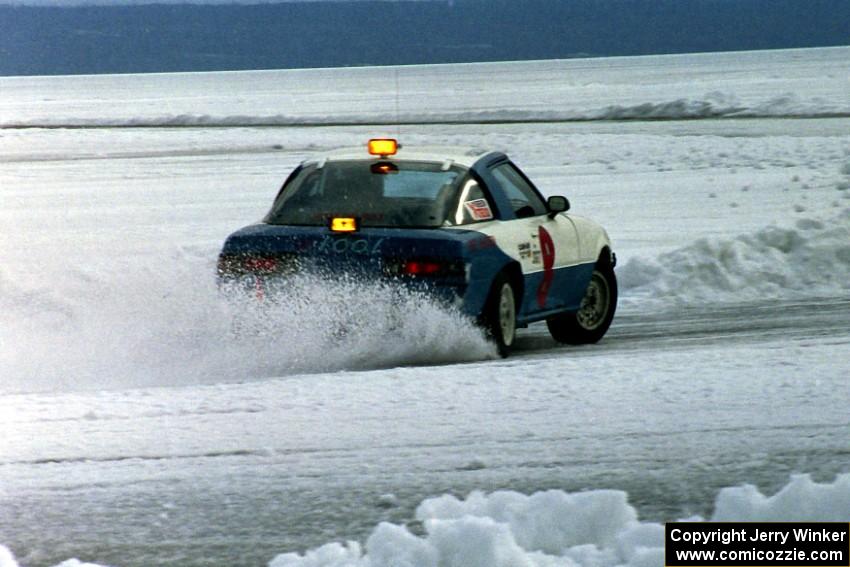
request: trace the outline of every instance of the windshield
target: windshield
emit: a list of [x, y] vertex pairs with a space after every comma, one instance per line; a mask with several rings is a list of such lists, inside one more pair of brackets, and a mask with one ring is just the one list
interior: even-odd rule
[[321, 166], [314, 164], [304, 167], [285, 187], [266, 219], [270, 224], [327, 225], [331, 217], [358, 217], [361, 226], [384, 227], [439, 227], [448, 221], [450, 208], [457, 203], [459, 188], [467, 171], [457, 166], [446, 167], [438, 163], [391, 161], [330, 161]]

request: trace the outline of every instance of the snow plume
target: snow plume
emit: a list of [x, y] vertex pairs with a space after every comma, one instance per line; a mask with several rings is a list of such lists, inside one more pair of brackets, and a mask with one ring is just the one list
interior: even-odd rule
[[278, 373], [282, 353], [288, 365], [283, 371], [290, 374], [293, 369], [316, 370], [355, 369], [477, 360], [494, 355], [494, 351], [481, 332], [465, 316], [425, 295], [402, 288], [389, 282], [362, 282], [357, 277], [305, 275], [286, 281], [286, 292], [258, 301], [253, 292], [229, 298], [230, 316], [226, 319], [234, 321], [239, 344], [249, 345], [271, 363], [267, 372]]
[[784, 299], [809, 298], [842, 295], [850, 291], [850, 209], [846, 209], [839, 216], [827, 221], [800, 219], [790, 228], [771, 226], [752, 234], [741, 235], [733, 239], [702, 239], [652, 260], [632, 258], [617, 271], [625, 301], [662, 299], [683, 303], [713, 301], [742, 302], [760, 299]]
[[494, 353], [479, 329], [461, 315], [420, 294], [389, 289], [386, 285], [353, 281], [304, 278], [291, 282], [285, 299], [260, 301], [251, 293], [230, 297], [216, 288], [213, 262], [199, 255], [182, 252], [175, 258], [159, 258], [150, 265], [138, 258], [119, 266], [68, 269], [61, 277], [0, 277], [0, 372], [4, 379], [0, 391], [32, 391], [110, 389], [239, 381], [300, 373], [346, 369], [364, 369], [485, 359]]

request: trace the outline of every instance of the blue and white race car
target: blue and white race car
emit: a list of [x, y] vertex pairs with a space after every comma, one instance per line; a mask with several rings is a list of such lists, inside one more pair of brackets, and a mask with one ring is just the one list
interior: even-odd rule
[[567, 212], [570, 204], [564, 196], [552, 196], [546, 201], [523, 173], [504, 153], [454, 148], [402, 148], [394, 139], [373, 139], [363, 148], [332, 152], [303, 162], [288, 176], [265, 219], [237, 231], [226, 239], [218, 261], [219, 282], [245, 284], [259, 291], [296, 273], [339, 274], [397, 282], [402, 286], [419, 289], [461, 310], [481, 325], [504, 357], [515, 342], [516, 329], [544, 319], [554, 340], [574, 344], [599, 342], [612, 321], [617, 303], [616, 261], [607, 232], [598, 224]]

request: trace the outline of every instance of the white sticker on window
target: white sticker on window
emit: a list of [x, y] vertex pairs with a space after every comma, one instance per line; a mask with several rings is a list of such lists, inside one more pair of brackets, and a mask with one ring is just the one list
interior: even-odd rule
[[484, 199], [477, 199], [475, 200], [464, 202], [464, 207], [468, 210], [473, 219], [477, 221], [489, 220], [493, 219], [493, 214], [488, 202]]

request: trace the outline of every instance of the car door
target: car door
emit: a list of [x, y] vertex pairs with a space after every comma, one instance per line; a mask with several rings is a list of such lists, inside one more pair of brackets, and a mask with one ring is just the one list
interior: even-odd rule
[[581, 284], [579, 270], [575, 270], [580, 261], [578, 231], [568, 214], [549, 215], [546, 203], [539, 192], [522, 172], [511, 161], [505, 160], [489, 166], [490, 177], [498, 184], [504, 198], [502, 208], [509, 207], [506, 217], [512, 212], [514, 218], [505, 220], [499, 230], [498, 240], [500, 248], [519, 261], [525, 279], [524, 292], [519, 312], [522, 317], [562, 309], [572, 304], [576, 295], [575, 287]]

